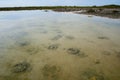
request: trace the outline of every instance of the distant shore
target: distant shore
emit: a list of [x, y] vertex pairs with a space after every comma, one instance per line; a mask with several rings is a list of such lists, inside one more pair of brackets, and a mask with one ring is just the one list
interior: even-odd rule
[[12, 11], [27, 10], [43, 10], [48, 11], [46, 10], [51, 10], [59, 12], [72, 12], [77, 14], [81, 14], [92, 15], [106, 17], [118, 19], [120, 19], [120, 5], [107, 5], [103, 6], [40, 6], [26, 7], [0, 7], [0, 11]]

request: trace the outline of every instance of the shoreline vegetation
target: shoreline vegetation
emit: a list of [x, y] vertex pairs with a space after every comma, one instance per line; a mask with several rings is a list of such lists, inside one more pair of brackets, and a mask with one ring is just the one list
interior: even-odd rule
[[47, 13], [47, 10], [50, 10], [58, 12], [72, 12], [78, 14], [94, 15], [96, 16], [107, 17], [111, 18], [120, 19], [120, 5], [106, 5], [102, 6], [35, 6], [21, 7], [0, 7], [0, 11], [12, 11], [27, 10], [45, 10]]

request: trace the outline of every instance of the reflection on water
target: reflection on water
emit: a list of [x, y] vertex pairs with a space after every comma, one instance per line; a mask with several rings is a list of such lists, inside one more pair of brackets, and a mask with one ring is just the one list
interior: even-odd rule
[[94, 17], [89, 17], [85, 15], [81, 15], [69, 13], [61, 13], [49, 11], [48, 12], [40, 11], [11, 11], [7, 12], [0, 12], [0, 80], [119, 80], [120, 78], [120, 70], [119, 72], [120, 64], [119, 65], [120, 57], [120, 36], [119, 38], [120, 30], [120, 20], [105, 18], [98, 17], [92, 16]]

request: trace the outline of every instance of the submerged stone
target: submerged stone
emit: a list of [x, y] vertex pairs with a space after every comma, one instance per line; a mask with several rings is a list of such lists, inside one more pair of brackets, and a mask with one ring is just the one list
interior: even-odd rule
[[30, 68], [30, 64], [26, 62], [22, 62], [14, 65], [12, 70], [14, 73], [18, 73], [25, 72]]

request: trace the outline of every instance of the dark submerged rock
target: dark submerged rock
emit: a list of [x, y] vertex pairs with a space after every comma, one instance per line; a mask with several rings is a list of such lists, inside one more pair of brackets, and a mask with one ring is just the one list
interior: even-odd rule
[[14, 65], [12, 70], [14, 73], [18, 73], [25, 72], [29, 69], [30, 69], [30, 64], [26, 62], [22, 62]]

